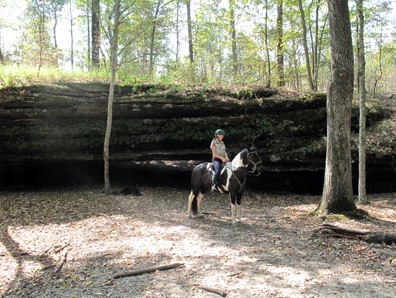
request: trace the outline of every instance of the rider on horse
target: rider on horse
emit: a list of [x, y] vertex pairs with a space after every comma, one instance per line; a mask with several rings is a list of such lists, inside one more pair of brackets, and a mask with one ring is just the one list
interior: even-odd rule
[[229, 161], [228, 155], [227, 154], [225, 145], [223, 141], [225, 134], [224, 130], [218, 128], [215, 132], [214, 137], [211, 142], [210, 146], [212, 153], [212, 160], [215, 172], [213, 178], [212, 191], [213, 191], [217, 190], [218, 182], [218, 178], [220, 175], [222, 164]]

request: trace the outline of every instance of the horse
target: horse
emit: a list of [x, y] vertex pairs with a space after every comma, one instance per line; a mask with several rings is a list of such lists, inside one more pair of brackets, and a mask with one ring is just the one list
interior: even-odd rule
[[[219, 177], [218, 189], [220, 193], [228, 193], [230, 198], [231, 206], [232, 225], [240, 221], [241, 213], [241, 202], [246, 183], [246, 175], [252, 175], [257, 176], [261, 174], [263, 168], [261, 159], [256, 149], [252, 144], [235, 156], [232, 161], [224, 164]], [[202, 202], [205, 194], [211, 190], [214, 171], [212, 163], [205, 162], [198, 165], [192, 170], [191, 179], [191, 190], [188, 201], [188, 209], [189, 217], [202, 217]]]

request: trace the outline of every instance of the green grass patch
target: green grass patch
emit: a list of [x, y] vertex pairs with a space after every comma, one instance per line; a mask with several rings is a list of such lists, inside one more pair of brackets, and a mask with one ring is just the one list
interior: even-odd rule
[[110, 81], [110, 72], [105, 69], [100, 69], [89, 71], [76, 70], [72, 71], [68, 71], [55, 67], [43, 67], [41, 68], [23, 65], [23, 66], [8, 65], [4, 66], [0, 66], [0, 88], [9, 87], [25, 86], [40, 83], [54, 83], [62, 81], [74, 82]]

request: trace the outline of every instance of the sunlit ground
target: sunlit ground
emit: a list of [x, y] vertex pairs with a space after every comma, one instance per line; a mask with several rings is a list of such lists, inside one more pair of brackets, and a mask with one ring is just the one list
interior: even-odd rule
[[[395, 248], [353, 240], [313, 237], [313, 232], [323, 221], [308, 214], [315, 209], [317, 197], [289, 195], [248, 194], [245, 199], [243, 224], [232, 226], [227, 198], [222, 196], [206, 197], [204, 219], [188, 219], [186, 213], [188, 192], [170, 189], [143, 189], [143, 197], [106, 196], [95, 190], [83, 190], [66, 192], [2, 193], [0, 197], [2, 201], [1, 216], [6, 219], [1, 225], [2, 233], [0, 245], [0, 295], [7, 297], [73, 297], [211, 297], [215, 295], [196, 287], [200, 285], [228, 291], [227, 297], [392, 297], [396, 290]], [[333, 218], [331, 222], [350, 228], [371, 230], [380, 229], [387, 231], [394, 230], [396, 221], [396, 200], [391, 194], [384, 197], [376, 196], [374, 202], [365, 209], [377, 220], [367, 221], [358, 221], [345, 218]], [[110, 281], [115, 274], [148, 267], [179, 262], [186, 264], [181, 268]], [[53, 271], [67, 250], [67, 260], [57, 274]]]

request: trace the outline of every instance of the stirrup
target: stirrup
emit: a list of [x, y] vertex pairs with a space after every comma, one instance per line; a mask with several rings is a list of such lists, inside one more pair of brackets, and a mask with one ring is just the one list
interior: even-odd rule
[[219, 191], [218, 190], [218, 186], [215, 184], [213, 184], [211, 190], [213, 192]]

